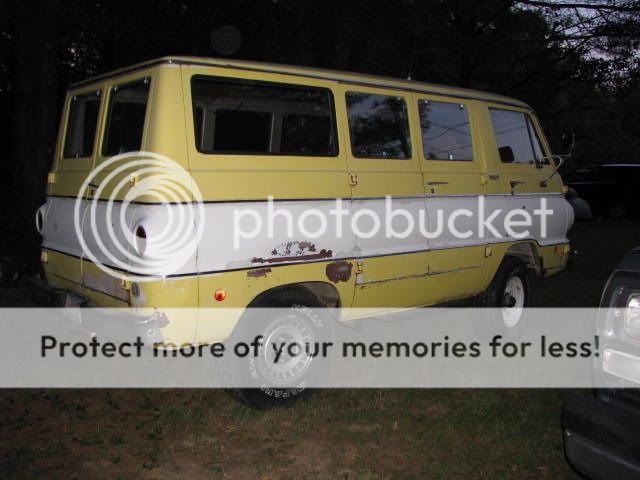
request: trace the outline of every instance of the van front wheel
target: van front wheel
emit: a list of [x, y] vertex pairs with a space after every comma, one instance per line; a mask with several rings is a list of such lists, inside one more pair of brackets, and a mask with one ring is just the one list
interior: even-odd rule
[[488, 312], [489, 320], [487, 327], [495, 334], [517, 335], [522, 331], [526, 309], [529, 304], [531, 281], [531, 276], [525, 263], [518, 258], [507, 256], [503, 261], [490, 285], [484, 293], [477, 297], [476, 306], [492, 309]]

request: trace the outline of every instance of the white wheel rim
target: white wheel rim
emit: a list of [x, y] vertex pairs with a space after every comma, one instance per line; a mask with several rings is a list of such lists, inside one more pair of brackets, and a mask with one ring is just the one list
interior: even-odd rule
[[508, 328], [512, 328], [516, 326], [521, 319], [524, 310], [525, 294], [524, 284], [519, 276], [514, 276], [509, 278], [506, 284], [504, 294], [512, 297], [514, 301], [513, 306], [502, 308], [502, 315], [504, 324]]
[[285, 386], [300, 379], [308, 369], [313, 357], [304, 350], [293, 357], [283, 354], [279, 362], [274, 364], [274, 352], [272, 344], [276, 344], [278, 348], [285, 342], [286, 344], [295, 343], [302, 346], [314, 344], [314, 334], [307, 324], [301, 319], [295, 315], [286, 315], [272, 322], [264, 332], [264, 345], [258, 358], [258, 367], [264, 377], [269, 379], [271, 383]]

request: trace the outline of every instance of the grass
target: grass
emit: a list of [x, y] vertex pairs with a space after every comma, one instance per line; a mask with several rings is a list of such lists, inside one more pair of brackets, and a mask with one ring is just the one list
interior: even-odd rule
[[[563, 459], [559, 409], [567, 392], [560, 390], [324, 390], [291, 409], [257, 412], [239, 405], [222, 392], [205, 390], [7, 390], [0, 392], [0, 468], [3, 478], [50, 478], [159, 479], [181, 477], [197, 479], [387, 479], [494, 478], [541, 479], [576, 478]], [[602, 287], [613, 266], [628, 249], [640, 244], [640, 226], [620, 221], [577, 223], [572, 232], [574, 245], [581, 253], [575, 268], [543, 282], [534, 290], [535, 306], [597, 306]], [[25, 306], [24, 286], [0, 292], [0, 305]]]

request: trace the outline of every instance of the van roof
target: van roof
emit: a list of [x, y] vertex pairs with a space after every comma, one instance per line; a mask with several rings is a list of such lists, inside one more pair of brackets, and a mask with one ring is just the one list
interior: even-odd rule
[[531, 107], [522, 101], [509, 97], [482, 91], [402, 79], [343, 71], [252, 61], [235, 60], [229, 59], [181, 56], [171, 56], [158, 58], [116, 70], [73, 84], [72, 88], [137, 70], [161, 64], [171, 64], [218, 67], [273, 73], [278, 73], [301, 77], [314, 78], [353, 84], [388, 88], [418, 92], [446, 95], [462, 98], [480, 100], [516, 106], [530, 109]]

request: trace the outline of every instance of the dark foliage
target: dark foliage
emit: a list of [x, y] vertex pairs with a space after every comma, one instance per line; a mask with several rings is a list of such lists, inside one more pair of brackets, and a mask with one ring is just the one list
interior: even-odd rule
[[38, 239], [32, 227], [33, 212], [43, 200], [44, 184], [51, 160], [64, 90], [71, 82], [154, 57], [173, 54], [219, 56], [211, 45], [211, 33], [221, 25], [235, 25], [242, 33], [242, 46], [233, 56], [238, 58], [351, 70], [489, 90], [524, 99], [536, 108], [553, 143], [558, 145], [561, 132], [575, 131], [578, 139], [574, 162], [585, 164], [607, 161], [640, 162], [640, 68], [637, 56], [640, 39], [640, 1], [634, 0], [581, 2], [489, 0], [483, 2], [458, 0], [350, 0], [321, 0], [152, 1], [0, 0], [0, 139], [2, 174], [0, 178], [1, 251], [37, 252]]

